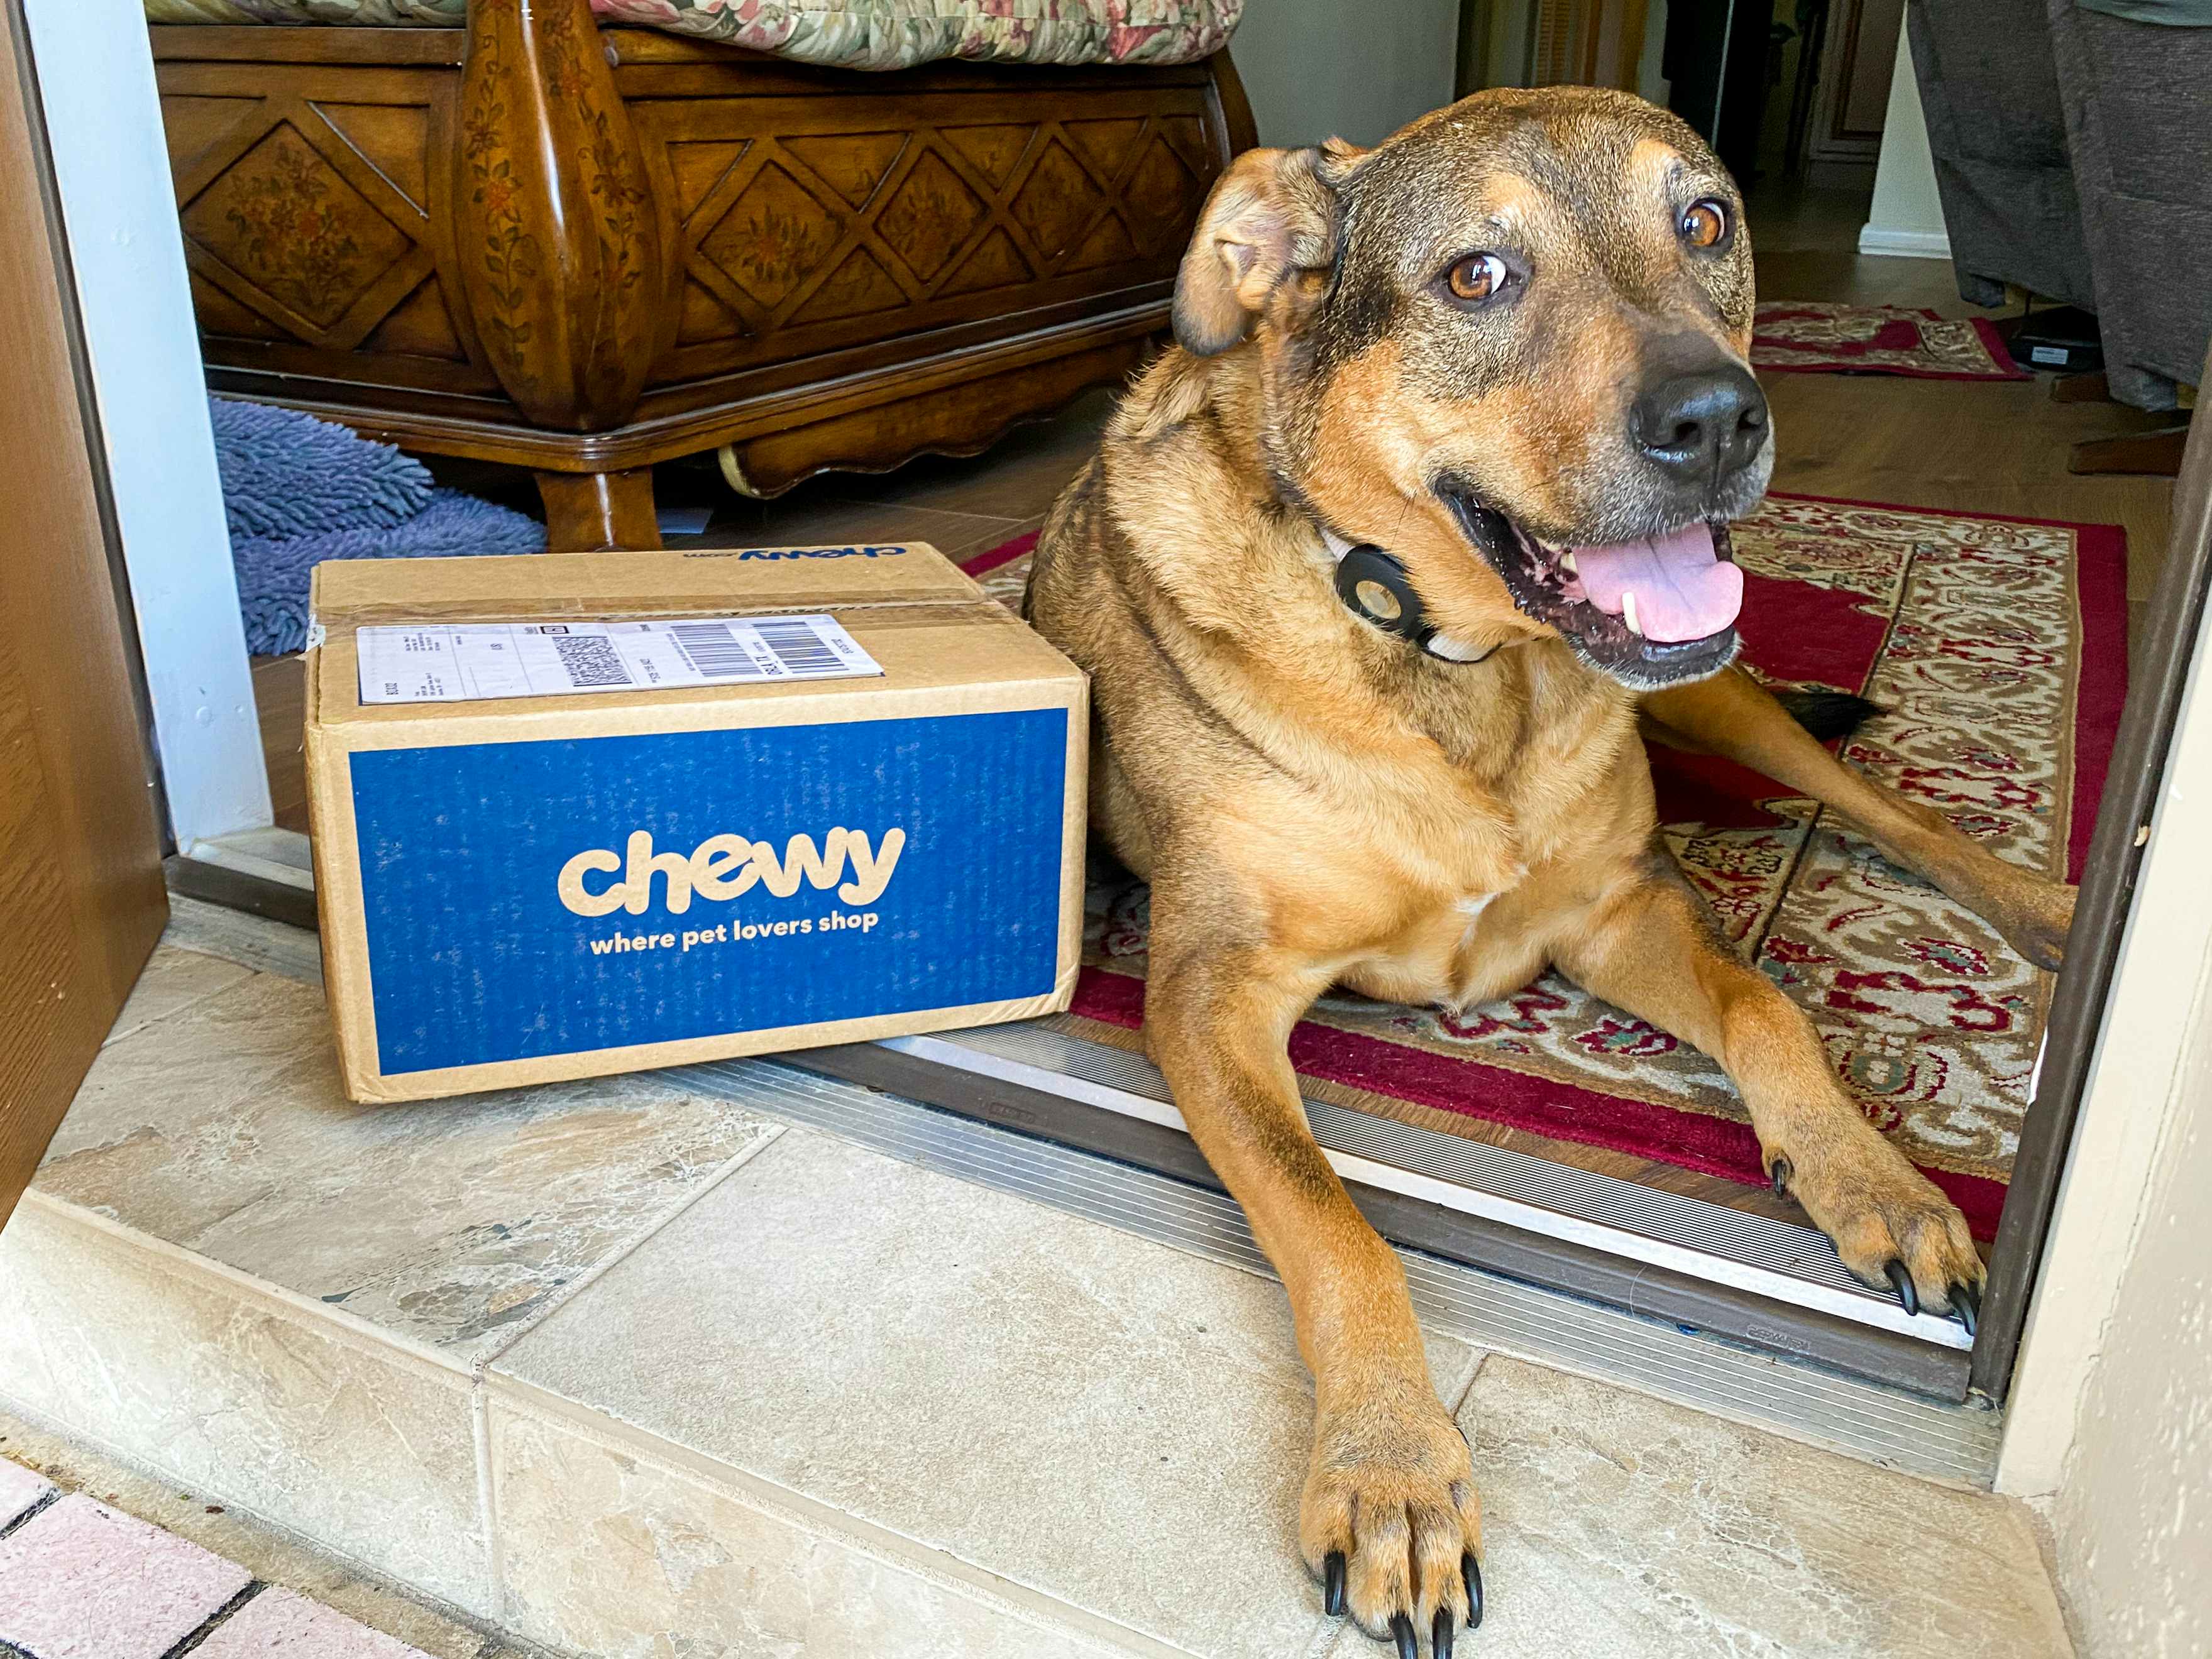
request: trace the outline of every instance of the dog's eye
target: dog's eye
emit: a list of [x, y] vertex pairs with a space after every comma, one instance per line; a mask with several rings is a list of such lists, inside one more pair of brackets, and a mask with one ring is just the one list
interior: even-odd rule
[[1492, 253], [1474, 253], [1461, 258], [1451, 266], [1446, 275], [1446, 282], [1454, 298], [1466, 304], [1476, 304], [1489, 300], [1504, 290], [1512, 275], [1503, 259]]
[[1684, 210], [1678, 223], [1679, 233], [1693, 247], [1707, 249], [1717, 246], [1727, 239], [1729, 228], [1728, 210], [1724, 204], [1712, 197], [1696, 201]]

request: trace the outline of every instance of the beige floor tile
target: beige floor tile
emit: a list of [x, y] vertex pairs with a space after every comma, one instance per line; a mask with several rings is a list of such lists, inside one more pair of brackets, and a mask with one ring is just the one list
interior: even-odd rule
[[493, 1353], [599, 1267], [645, 1235], [777, 1126], [721, 1103], [640, 1078], [615, 1078], [424, 1103], [357, 1107], [343, 1099], [319, 990], [260, 974], [105, 1049], [37, 1175], [38, 1190], [359, 1317], [467, 1365]]
[[404, 1583], [475, 1613], [489, 1614], [493, 1597], [477, 1489], [468, 1377], [320, 1328], [299, 1311], [173, 1256], [163, 1257], [90, 1222], [58, 1216], [34, 1197], [16, 1210], [0, 1242], [0, 1402], [61, 1426], [226, 1504], [240, 1504]]
[[[2058, 1659], [2071, 1652], [2026, 1517], [2003, 1499], [1936, 1486], [1604, 1384], [1495, 1356], [1486, 1363], [1462, 1412], [1484, 1492], [1486, 1619], [1468, 1652], [1488, 1659]], [[1357, 1632], [1346, 1632], [1330, 1659], [1363, 1659], [1371, 1650]]]
[[510, 1629], [532, 1641], [595, 1659], [657, 1659], [670, 1654], [736, 1655], [863, 1654], [881, 1659], [1067, 1659], [1117, 1650], [1045, 1613], [810, 1524], [788, 1509], [720, 1489], [533, 1414], [494, 1403], [491, 1432]]
[[252, 970], [222, 960], [165, 943], [156, 948], [106, 1040], [110, 1044], [250, 978]]
[[[495, 1397], [518, 1381], [918, 1545], [919, 1560], [956, 1559], [1194, 1653], [1275, 1655], [1299, 1650], [1319, 1633], [1319, 1598], [1295, 1560], [1295, 1513], [1309, 1440], [1310, 1397], [1279, 1287], [1268, 1281], [795, 1129], [513, 1348], [491, 1371]], [[1430, 1348], [1438, 1388], [1455, 1399], [1480, 1356], [1461, 1342], [1437, 1339]], [[512, 1554], [528, 1550], [503, 1515]]]

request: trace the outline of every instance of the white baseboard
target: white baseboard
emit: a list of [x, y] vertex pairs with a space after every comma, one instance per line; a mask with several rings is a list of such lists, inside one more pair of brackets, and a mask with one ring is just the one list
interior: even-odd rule
[[1869, 223], [1863, 226], [1858, 238], [1858, 251], [1863, 255], [1928, 258], [1948, 260], [1952, 255], [1947, 232], [1900, 231]]

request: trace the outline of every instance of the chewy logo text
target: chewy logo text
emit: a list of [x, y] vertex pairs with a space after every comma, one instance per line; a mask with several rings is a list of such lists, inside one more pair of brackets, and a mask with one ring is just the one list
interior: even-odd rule
[[[558, 875], [557, 891], [564, 907], [582, 917], [601, 917], [620, 909], [641, 915], [650, 904], [654, 875], [665, 876], [667, 911], [679, 915], [689, 910], [694, 893], [708, 900], [734, 900], [758, 884], [780, 899], [794, 896], [803, 879], [819, 889], [836, 888], [839, 898], [849, 905], [869, 905], [882, 894], [892, 875], [907, 839], [902, 828], [890, 828], [872, 849], [866, 832], [838, 827], [829, 829], [818, 851], [811, 836], [803, 833], [790, 836], [780, 859], [772, 844], [729, 833], [710, 836], [688, 854], [672, 851], [655, 855], [651, 832], [639, 829], [628, 838], [626, 860], [609, 849], [586, 850], [569, 859]], [[619, 873], [623, 877], [596, 891], [586, 885], [587, 875]], [[849, 858], [853, 879], [842, 879]]]

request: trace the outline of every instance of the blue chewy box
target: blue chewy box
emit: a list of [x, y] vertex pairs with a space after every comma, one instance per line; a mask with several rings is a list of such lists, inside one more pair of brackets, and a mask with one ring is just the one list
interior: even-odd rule
[[[327, 985], [347, 1093], [361, 1101], [410, 1099], [1028, 1017], [1066, 1007], [1078, 959], [1087, 703], [1083, 675], [928, 547], [910, 545], [331, 563], [316, 570], [307, 751]], [[754, 615], [831, 614], [884, 672], [836, 680], [373, 705], [361, 699], [358, 627]]]

